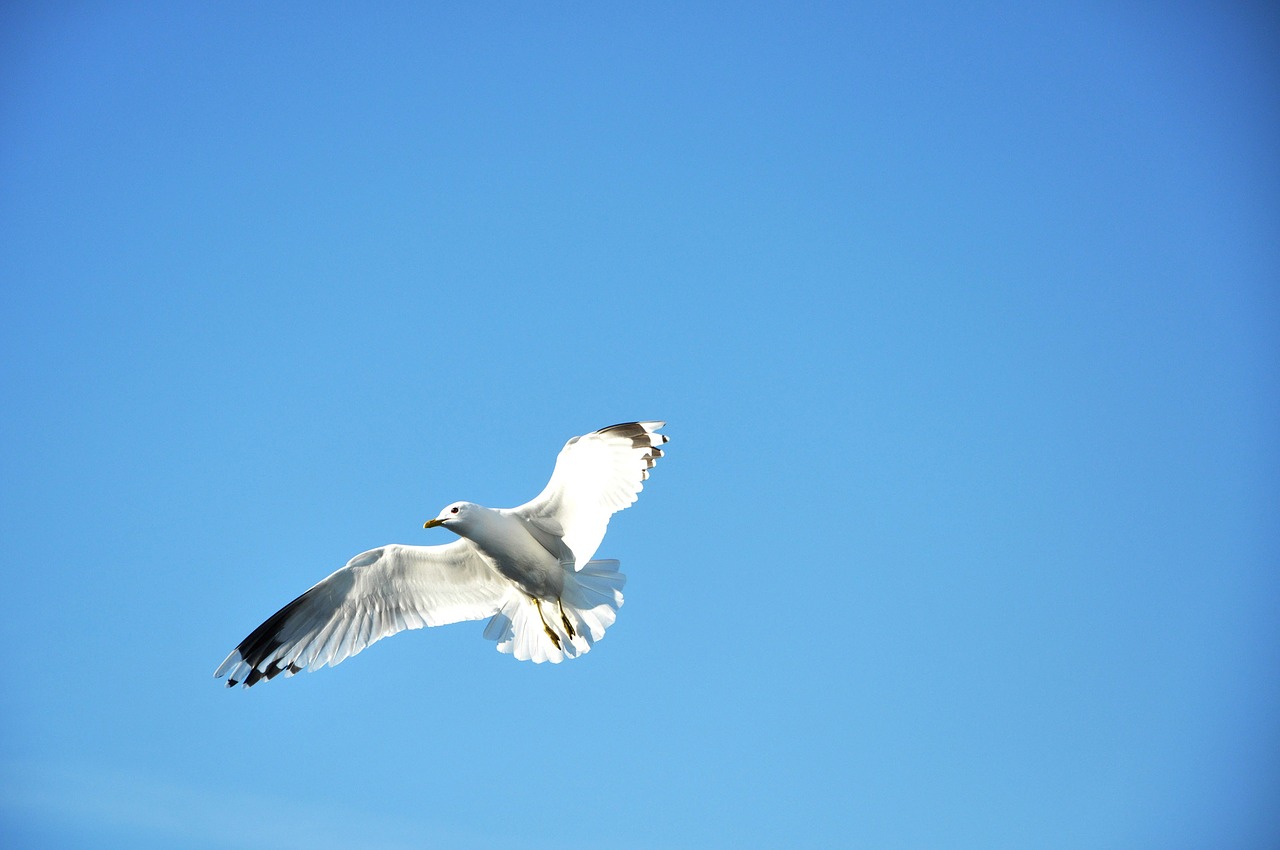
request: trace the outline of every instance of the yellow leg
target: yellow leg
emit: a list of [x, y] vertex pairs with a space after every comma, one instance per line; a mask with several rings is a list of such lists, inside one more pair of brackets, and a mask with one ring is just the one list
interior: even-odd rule
[[563, 625], [565, 626], [566, 632], [570, 639], [571, 639], [577, 636], [572, 624], [565, 613], [561, 599], [558, 598], [557, 600]]
[[540, 600], [534, 597], [533, 601], [543, 624], [545, 632], [558, 650], [562, 650], [561, 642], [558, 635], [553, 631], [547, 623], [540, 604]]

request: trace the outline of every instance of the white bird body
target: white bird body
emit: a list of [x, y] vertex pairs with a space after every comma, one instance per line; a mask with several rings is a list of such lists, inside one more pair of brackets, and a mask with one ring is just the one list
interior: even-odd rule
[[451, 503], [424, 527], [444, 526], [461, 538], [439, 546], [388, 545], [362, 553], [277, 612], [242, 641], [220, 665], [214, 675], [248, 687], [261, 680], [337, 664], [384, 637], [405, 630], [489, 617], [483, 636], [496, 641], [498, 650], [523, 660], [559, 662], [588, 652], [616, 619], [625, 579], [614, 560], [592, 560], [612, 514], [634, 503], [667, 438], [658, 432], [664, 422], [621, 423], [568, 441], [559, 454], [550, 482], [536, 498], [513, 509], [493, 509], [468, 502]]
[[530, 523], [510, 510], [492, 509], [470, 503], [459, 503], [466, 518], [449, 525], [451, 530], [470, 541], [482, 556], [487, 558], [499, 573], [522, 589], [528, 595], [546, 601], [555, 601], [562, 593], [566, 566], [572, 570], [574, 562], [570, 555], [567, 564], [534, 536]]

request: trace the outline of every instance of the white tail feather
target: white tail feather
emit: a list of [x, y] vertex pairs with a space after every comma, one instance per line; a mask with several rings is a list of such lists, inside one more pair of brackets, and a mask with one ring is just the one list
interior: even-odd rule
[[[527, 595], [513, 587], [503, 599], [500, 610], [487, 623], [483, 637], [498, 642], [497, 648], [500, 652], [512, 654], [519, 660], [557, 663], [586, 653], [615, 620], [617, 610], [623, 603], [622, 589], [625, 584], [625, 575], [619, 572], [618, 560], [592, 560], [578, 571], [566, 570], [560, 607], [554, 602], [542, 602], [542, 612], [548, 626], [557, 634], [561, 646], [557, 648], [545, 631], [537, 607]], [[560, 617], [561, 607], [573, 626], [576, 636], [569, 638]]]

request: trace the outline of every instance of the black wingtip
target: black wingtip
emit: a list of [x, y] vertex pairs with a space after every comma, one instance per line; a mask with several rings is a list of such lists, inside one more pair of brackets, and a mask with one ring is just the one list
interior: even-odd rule
[[[296, 609], [301, 606], [312, 591], [308, 590], [282, 608], [257, 628], [237, 646], [236, 650], [239, 654], [241, 661], [252, 668], [242, 681], [246, 687], [251, 687], [263, 679], [271, 680], [285, 669], [278, 660], [274, 661], [265, 672], [257, 668], [283, 644], [279, 634], [284, 624]], [[229, 687], [239, 684], [235, 679], [228, 682]], [[290, 671], [297, 672], [298, 668]]]
[[612, 434], [616, 433], [620, 436], [633, 438], [647, 433], [643, 425], [638, 422], [627, 422], [613, 425], [600, 429], [597, 433], [603, 434], [608, 433]]
[[646, 423], [636, 422], [616, 424], [599, 430], [597, 433], [604, 434], [609, 434], [631, 439], [633, 448], [653, 448], [668, 442], [669, 438], [664, 434], [647, 428]]

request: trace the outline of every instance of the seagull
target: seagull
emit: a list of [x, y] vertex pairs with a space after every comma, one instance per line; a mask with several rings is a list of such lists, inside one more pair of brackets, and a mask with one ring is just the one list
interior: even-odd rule
[[520, 660], [555, 663], [587, 653], [616, 619], [625, 579], [616, 560], [592, 560], [613, 514], [633, 504], [669, 437], [658, 432], [664, 421], [621, 423], [569, 440], [559, 453], [549, 482], [536, 498], [515, 508], [495, 509], [460, 500], [447, 506], [423, 528], [444, 527], [461, 539], [435, 546], [387, 545], [364, 552], [293, 600], [250, 633], [215, 670], [215, 678], [227, 677], [227, 687], [250, 687], [262, 680], [338, 664], [377, 641], [403, 630], [488, 618], [483, 637], [497, 641], [497, 649]]

